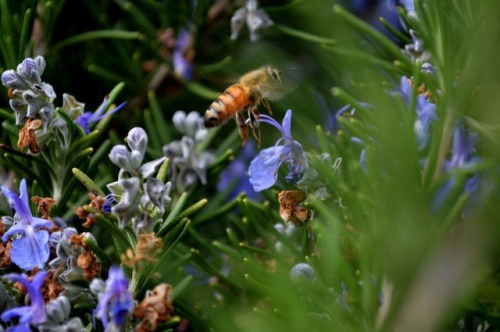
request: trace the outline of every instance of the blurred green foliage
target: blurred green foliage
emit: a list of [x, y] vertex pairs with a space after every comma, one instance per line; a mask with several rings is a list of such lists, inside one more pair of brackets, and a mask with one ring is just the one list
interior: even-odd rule
[[[277, 193], [295, 186], [282, 182], [263, 193], [260, 200], [249, 199], [245, 194], [229, 199], [229, 193], [215, 189], [220, 175], [241, 148], [233, 123], [212, 131], [201, 149], [214, 151], [219, 161], [208, 170], [208, 184], [199, 184], [188, 193], [174, 192], [171, 208], [156, 229], [165, 241], [159, 263], [134, 272], [138, 298], [161, 281], [174, 285], [176, 315], [187, 320], [193, 330], [237, 331], [326, 330], [357, 331], [390, 330], [413, 331], [461, 330], [494, 331], [500, 329], [499, 249], [500, 227], [496, 205], [499, 199], [500, 87], [497, 59], [500, 31], [498, 1], [415, 1], [417, 21], [402, 15], [417, 30], [437, 74], [425, 76], [416, 62], [401, 51], [412, 38], [404, 28], [395, 35], [377, 30], [346, 10], [352, 3], [322, 0], [260, 1], [274, 23], [257, 42], [250, 42], [246, 30], [234, 41], [229, 39], [231, 14], [241, 5], [231, 1], [122, 1], [0, 1], [0, 71], [15, 68], [25, 57], [44, 56], [48, 65], [43, 78], [53, 85], [60, 105], [63, 91], [72, 94], [92, 111], [120, 81], [126, 84], [115, 101], [128, 100], [127, 106], [104, 123], [94, 140], [78, 138], [80, 151], [92, 146], [93, 150], [79, 159], [67, 159], [66, 176], [75, 166], [89, 176], [99, 188], [116, 178], [117, 170], [106, 158], [112, 143], [120, 143], [130, 128], [142, 125], [149, 135], [148, 159], [163, 157], [162, 146], [181, 136], [173, 128], [171, 118], [176, 110], [203, 112], [216, 96], [245, 72], [269, 64], [285, 70], [282, 75], [286, 93], [281, 100], [272, 103], [273, 115], [279, 122], [288, 108], [293, 110], [292, 134], [313, 157], [325, 153], [341, 163], [335, 168], [319, 159], [310, 163], [331, 196], [325, 200], [308, 193], [307, 208], [314, 211], [312, 219], [288, 237], [274, 226], [281, 222]], [[437, 114], [430, 133], [430, 145], [423, 151], [418, 150], [414, 131], [418, 83], [407, 105], [394, 97], [403, 75], [423, 84], [431, 91]], [[475, 150], [481, 162], [448, 174], [443, 167], [452, 154], [453, 129], [460, 122], [479, 135]], [[55, 161], [38, 157], [40, 168], [29, 169], [34, 161], [17, 159], [6, 151], [0, 165], [22, 177], [29, 173], [43, 195], [53, 196], [54, 185], [43, 176]], [[115, 219], [101, 217], [92, 230], [98, 243], [104, 243], [102, 256], [115, 263], [131, 242], [132, 232], [114, 235], [115, 247], [109, 239]], [[86, 201], [88, 191], [72, 177], [63, 179], [63, 202], [54, 211], [82, 229], [72, 212]], [[188, 51], [193, 70], [192, 77], [184, 78], [174, 74], [172, 47], [183, 28], [192, 32], [193, 42]], [[462, 185], [476, 173], [481, 177], [481, 188], [470, 196], [462, 187], [450, 192], [445, 204], [438, 211], [432, 206], [440, 187], [453, 177]], [[16, 146], [6, 89], [1, 95], [2, 143]], [[290, 269], [304, 261], [314, 268], [315, 278], [290, 279]], [[263, 148], [274, 144], [279, 134], [263, 124]], [[353, 116], [335, 118], [335, 111], [348, 104], [357, 109]], [[325, 126], [336, 118], [336, 129]], [[366, 165], [359, 163], [364, 148]], [[362, 139], [364, 146], [357, 145], [352, 138]], [[175, 321], [164, 328], [175, 330]]]

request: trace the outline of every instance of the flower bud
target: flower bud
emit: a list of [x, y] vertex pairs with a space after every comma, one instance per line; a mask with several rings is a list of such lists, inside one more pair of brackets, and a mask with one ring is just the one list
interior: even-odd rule
[[141, 166], [142, 161], [144, 156], [140, 151], [136, 150], [133, 149], [130, 154], [129, 162], [130, 168], [126, 170], [131, 171], [138, 170]]
[[187, 116], [185, 120], [185, 122], [186, 134], [193, 137], [197, 134], [196, 133], [201, 126], [201, 119], [200, 114], [195, 111], [191, 111]]
[[37, 70], [39, 75], [41, 76], [43, 73], [46, 67], [46, 62], [43, 56], [36, 56], [34, 59], [35, 62], [37, 66]]
[[17, 66], [17, 73], [24, 79], [32, 83], [41, 83], [41, 80], [40, 75], [38, 71], [38, 64], [34, 60], [30, 58], [25, 58], [22, 63]]
[[145, 153], [148, 140], [148, 137], [144, 129], [143, 129], [139, 127], [135, 127], [130, 130], [127, 137], [127, 142], [130, 148], [137, 151], [141, 154], [141, 162]]
[[315, 270], [309, 264], [305, 263], [299, 263], [292, 267], [292, 268], [290, 272], [290, 278], [292, 282], [296, 285], [300, 285], [305, 283], [309, 284], [313, 282], [316, 276]]
[[172, 118], [172, 122], [173, 122], [175, 128], [180, 132], [184, 134], [186, 131], [186, 126], [185, 128], [186, 120], [186, 114], [184, 111], [180, 110], [176, 112], [175, 112]]
[[56, 323], [60, 324], [64, 322], [70, 314], [71, 306], [69, 300], [64, 296], [59, 296], [59, 297], [49, 302], [46, 306], [46, 312], [49, 319]]
[[40, 109], [39, 112], [38, 112], [43, 123], [43, 128], [44, 134], [47, 130], [48, 126], [52, 119], [55, 111], [54, 108], [53, 104], [49, 103], [45, 103]]
[[111, 150], [109, 156], [110, 160], [116, 165], [122, 169], [129, 171], [131, 170], [131, 154], [127, 147], [123, 145], [115, 145]]
[[89, 286], [89, 288], [91, 292], [94, 296], [98, 297], [98, 295], [105, 291], [105, 287], [106, 289], [105, 283], [102, 279], [98, 278], [94, 278]]
[[9, 88], [21, 90], [27, 90], [29, 87], [14, 70], [8, 70], [4, 72], [3, 72], [1, 76], [1, 80], [3, 85]]

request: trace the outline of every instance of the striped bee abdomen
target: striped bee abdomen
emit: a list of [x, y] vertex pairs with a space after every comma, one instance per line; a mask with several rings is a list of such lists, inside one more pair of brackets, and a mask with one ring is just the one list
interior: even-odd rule
[[207, 128], [220, 126], [228, 120], [246, 107], [251, 103], [251, 97], [249, 91], [240, 84], [233, 84], [226, 89], [207, 109], [204, 116], [204, 126]]

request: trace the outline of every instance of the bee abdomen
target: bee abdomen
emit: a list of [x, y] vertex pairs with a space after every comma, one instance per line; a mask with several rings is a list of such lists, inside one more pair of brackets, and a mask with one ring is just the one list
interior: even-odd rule
[[250, 97], [248, 92], [244, 87], [239, 84], [234, 84], [227, 88], [209, 107], [205, 113], [204, 118], [204, 126], [208, 128], [211, 127], [215, 127], [221, 125], [250, 104]]

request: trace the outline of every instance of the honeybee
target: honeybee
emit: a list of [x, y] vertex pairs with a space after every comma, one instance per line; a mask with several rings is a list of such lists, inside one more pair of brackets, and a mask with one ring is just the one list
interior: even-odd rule
[[[273, 67], [269, 66], [265, 66], [261, 68], [247, 73], [240, 78], [238, 82], [228, 87], [215, 101], [211, 103], [204, 115], [203, 121], [206, 128], [217, 127], [226, 122], [234, 116], [244, 145], [248, 137], [248, 127], [252, 128], [253, 134], [260, 147], [259, 113], [257, 109], [258, 105], [262, 103], [271, 115], [272, 113], [268, 100], [278, 100], [281, 96], [281, 86], [280, 71]], [[242, 111], [247, 108], [248, 116], [248, 121], [243, 117]]]

